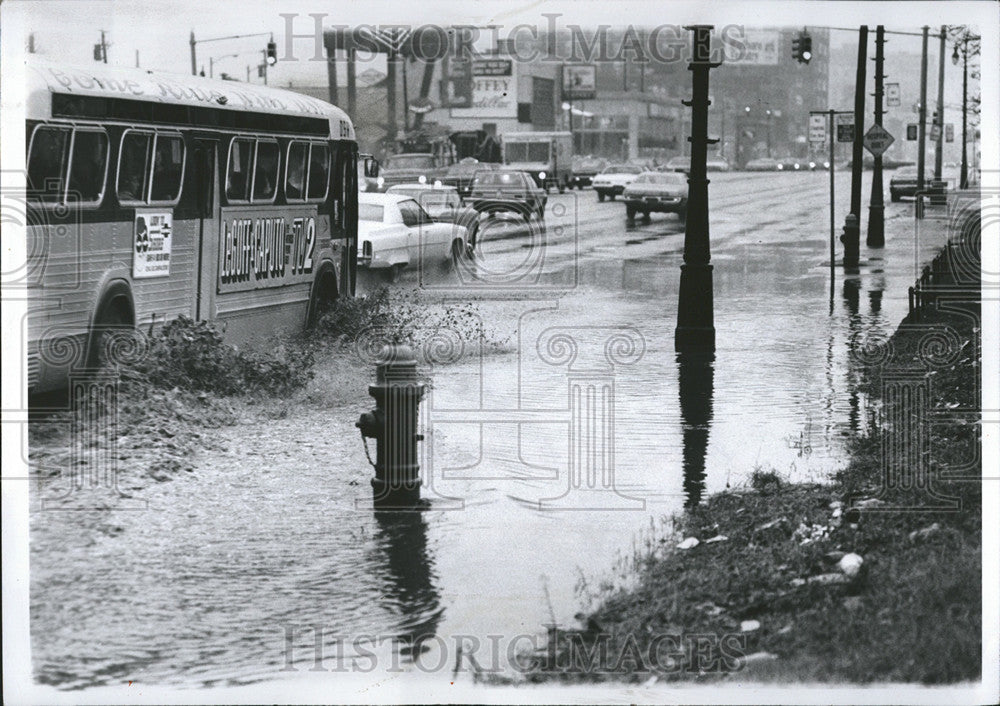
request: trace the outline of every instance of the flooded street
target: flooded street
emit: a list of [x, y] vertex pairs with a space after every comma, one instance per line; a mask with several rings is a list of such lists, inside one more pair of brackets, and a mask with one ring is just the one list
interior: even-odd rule
[[[330, 407], [320, 395], [295, 401], [282, 419], [258, 419], [209, 432], [218, 445], [191, 458], [195, 470], [142, 490], [148, 510], [96, 513], [33, 511], [31, 519], [32, 645], [37, 679], [66, 689], [135, 682], [192, 686], [232, 685], [309, 675], [312, 668], [434, 671], [451, 680], [459, 640], [478, 640], [477, 662], [504, 666], [514, 651], [541, 645], [547, 623], [571, 626], [585, 599], [651, 536], [651, 524], [710, 493], [745, 483], [755, 467], [774, 470], [789, 481], [823, 481], [845, 461], [845, 435], [866, 423], [866, 403], [858, 388], [861, 362], [907, 313], [907, 287], [944, 238], [915, 237], [911, 202], [886, 204], [886, 248], [862, 251], [860, 272], [830, 276], [828, 220], [828, 173], [710, 174], [711, 228], [717, 351], [713, 361], [679, 364], [673, 350], [684, 233], [677, 216], [660, 214], [627, 226], [621, 202], [598, 203], [591, 190], [550, 196], [545, 232], [534, 245], [501, 222], [482, 235], [480, 270], [493, 273], [489, 287], [463, 281], [462, 271], [445, 276], [407, 272], [395, 288], [423, 287], [428, 296], [475, 303], [487, 330], [510, 341], [503, 352], [490, 352], [448, 332], [420, 354], [434, 386], [421, 406], [423, 493], [431, 508], [420, 514], [377, 514], [371, 510], [371, 471], [354, 421], [374, 404], [361, 384], [352, 400]], [[838, 214], [847, 200], [849, 174], [837, 175]]]

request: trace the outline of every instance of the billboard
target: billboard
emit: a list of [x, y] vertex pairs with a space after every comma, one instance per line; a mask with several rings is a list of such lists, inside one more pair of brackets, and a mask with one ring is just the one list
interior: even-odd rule
[[[517, 84], [512, 59], [487, 59], [462, 62], [452, 62], [453, 67], [461, 66], [462, 71], [467, 72], [469, 92], [468, 103], [459, 103], [469, 107], [452, 107], [451, 116], [458, 118], [517, 118]], [[446, 105], [457, 106], [455, 101], [442, 102]], [[461, 79], [454, 83], [463, 84]]]
[[781, 34], [780, 30], [744, 29], [744, 35], [741, 43], [733, 42], [724, 43], [724, 62], [733, 65], [776, 65], [780, 64], [781, 40]]
[[594, 99], [596, 94], [596, 69], [594, 65], [588, 64], [565, 64], [562, 68], [562, 100]]

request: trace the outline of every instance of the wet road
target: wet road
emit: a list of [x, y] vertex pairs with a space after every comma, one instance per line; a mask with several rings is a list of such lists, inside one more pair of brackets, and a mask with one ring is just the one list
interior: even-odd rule
[[[282, 419], [254, 421], [216, 431], [220, 447], [197, 455], [194, 471], [146, 490], [147, 511], [32, 514], [32, 641], [37, 678], [66, 689], [132, 681], [196, 686], [246, 683], [269, 679], [336, 678], [338, 671], [428, 671], [450, 681], [460, 641], [482, 667], [504, 666], [512, 652], [541, 643], [545, 623], [571, 625], [586, 596], [627, 564], [635, 546], [654, 541], [650, 524], [711, 492], [744, 483], [755, 467], [772, 468], [790, 480], [823, 480], [844, 461], [844, 435], [865, 422], [865, 402], [858, 390], [858, 353], [869, 339], [889, 334], [906, 312], [906, 288], [914, 278], [913, 265], [941, 242], [927, 222], [915, 239], [911, 203], [887, 204], [887, 248], [863, 253], [859, 273], [837, 271], [832, 287], [828, 265], [828, 174], [809, 174], [714, 174], [710, 188], [717, 353], [713, 362], [678, 363], [672, 350], [684, 229], [672, 214], [627, 226], [621, 202], [599, 202], [590, 190], [551, 196], [544, 230], [527, 234], [502, 221], [485, 230], [476, 267], [449, 274], [410, 272], [395, 287], [422, 287], [428, 296], [475, 302], [488, 329], [510, 336], [509, 352], [489, 352], [445, 331], [422, 355], [435, 385], [422, 407], [424, 491], [432, 510], [415, 516], [378, 516], [369, 508], [371, 474], [353, 421], [372, 404], [361, 383], [353, 399], [331, 405], [321, 391], [301, 396]], [[838, 203], [846, 203], [847, 174], [838, 178]], [[338, 384], [320, 369], [315, 385]]]

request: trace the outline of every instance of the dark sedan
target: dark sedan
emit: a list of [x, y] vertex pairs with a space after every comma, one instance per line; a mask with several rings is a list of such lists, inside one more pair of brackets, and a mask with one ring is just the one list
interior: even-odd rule
[[508, 170], [478, 172], [474, 179], [468, 202], [477, 212], [491, 214], [498, 212], [515, 212], [529, 222], [534, 214], [543, 219], [547, 197], [543, 189], [537, 187], [530, 175], [522, 171]]
[[[916, 166], [903, 166], [894, 171], [890, 180], [890, 201], [899, 202], [903, 196], [915, 197], [918, 191], [918, 174]], [[956, 188], [959, 174], [953, 169], [945, 169], [942, 173], [942, 183], [936, 187], [935, 185], [933, 168], [925, 168], [924, 175], [924, 194], [938, 193]]]
[[442, 184], [455, 187], [459, 195], [464, 198], [470, 194], [473, 181], [477, 173], [484, 171], [493, 171], [499, 168], [499, 164], [487, 162], [481, 162], [473, 158], [467, 158], [448, 168], [444, 175], [440, 179]]
[[573, 173], [568, 183], [571, 188], [581, 189], [592, 184], [593, 178], [604, 170], [607, 165], [607, 161], [603, 159], [587, 156], [585, 157], [574, 157], [573, 162]]

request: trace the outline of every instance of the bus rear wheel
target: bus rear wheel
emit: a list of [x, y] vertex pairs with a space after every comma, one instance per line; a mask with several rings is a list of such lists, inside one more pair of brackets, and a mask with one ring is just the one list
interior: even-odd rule
[[336, 303], [338, 296], [336, 277], [333, 271], [327, 270], [320, 274], [315, 283], [310, 300], [307, 321], [307, 328], [315, 326], [320, 320]]
[[115, 361], [109, 359], [108, 353], [109, 343], [114, 335], [119, 332], [131, 330], [133, 326], [130, 301], [127, 295], [127, 290], [124, 285], [113, 286], [106, 295], [95, 316], [90, 338], [86, 363], [86, 369], [95, 370]]

